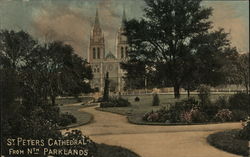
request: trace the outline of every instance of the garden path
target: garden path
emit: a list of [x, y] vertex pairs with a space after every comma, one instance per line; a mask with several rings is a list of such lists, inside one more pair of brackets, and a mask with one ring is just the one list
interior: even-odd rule
[[160, 126], [138, 125], [128, 123], [127, 118], [121, 115], [95, 110], [95, 107], [88, 107], [80, 109], [81, 111], [88, 112], [94, 115], [94, 119], [92, 123], [72, 129], [78, 129], [82, 131], [84, 135], [88, 136], [93, 140], [98, 143], [103, 143], [111, 145], [121, 146], [129, 149], [137, 153], [142, 157], [234, 157], [238, 156], [222, 151], [211, 146], [206, 142], [206, 137], [210, 134], [219, 131], [230, 129], [240, 128], [242, 124], [238, 123], [210, 124], [206, 125], [197, 125], [175, 126]]

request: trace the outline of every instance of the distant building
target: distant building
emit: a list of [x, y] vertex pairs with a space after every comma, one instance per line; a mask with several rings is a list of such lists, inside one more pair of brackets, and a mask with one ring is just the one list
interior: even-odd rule
[[110, 52], [107, 53], [105, 50], [105, 39], [100, 23], [98, 13], [98, 9], [96, 12], [95, 22], [91, 32], [90, 39], [90, 41], [88, 53], [88, 62], [90, 63], [93, 73], [93, 79], [91, 83], [92, 88], [97, 88], [102, 92], [104, 88], [104, 79], [106, 72], [109, 72], [110, 84], [110, 90], [114, 92], [119, 92], [123, 91], [124, 87], [124, 82], [123, 77], [125, 72], [121, 69], [120, 64], [120, 62], [126, 59], [128, 55], [127, 53], [128, 47], [127, 38], [123, 35], [124, 31], [124, 23], [126, 20], [125, 10], [123, 13], [122, 22], [117, 34], [116, 45], [116, 50], [115, 54], [114, 54]]

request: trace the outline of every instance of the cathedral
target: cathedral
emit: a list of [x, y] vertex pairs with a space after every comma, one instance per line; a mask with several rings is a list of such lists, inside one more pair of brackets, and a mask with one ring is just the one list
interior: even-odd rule
[[127, 38], [123, 35], [124, 31], [124, 23], [126, 19], [125, 11], [123, 11], [123, 15], [121, 24], [116, 37], [116, 49], [115, 54], [111, 53], [112, 52], [106, 53], [105, 48], [105, 39], [100, 23], [98, 14], [98, 10], [96, 11], [95, 22], [91, 32], [88, 53], [88, 61], [90, 64], [92, 69], [93, 75], [93, 79], [91, 83], [92, 88], [98, 88], [101, 93], [104, 89], [104, 78], [107, 72], [109, 73], [110, 87], [110, 91], [113, 92], [122, 92], [124, 88], [124, 82], [123, 77], [125, 73], [125, 71], [121, 69], [120, 64], [120, 62], [125, 61], [128, 56], [127, 52], [128, 48]]

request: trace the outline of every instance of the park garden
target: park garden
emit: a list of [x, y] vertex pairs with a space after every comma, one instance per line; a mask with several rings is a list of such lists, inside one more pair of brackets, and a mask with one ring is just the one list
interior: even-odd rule
[[[122, 68], [126, 71], [125, 80], [125, 89], [145, 89], [150, 88], [173, 87], [174, 94], [166, 94], [154, 93], [147, 95], [140, 95], [128, 96], [120, 95], [112, 96], [109, 92], [109, 73], [107, 72], [105, 78], [105, 87], [102, 97], [96, 101], [91, 98], [83, 98], [82, 95], [97, 92], [97, 90], [91, 88], [90, 83], [93, 78], [91, 68], [86, 60], [75, 54], [74, 50], [71, 46], [60, 41], [48, 41], [42, 42], [35, 39], [28, 33], [23, 31], [0, 30], [0, 47], [1, 123], [1, 141], [2, 155], [9, 157], [18, 156], [14, 154], [10, 155], [8, 151], [7, 139], [20, 137], [28, 139], [47, 140], [51, 138], [64, 140], [77, 139], [83, 140], [87, 145], [81, 146], [65, 146], [64, 149], [84, 149], [88, 151], [85, 157], [139, 157], [136, 153], [121, 147], [96, 143], [77, 129], [62, 133], [61, 129], [74, 125], [89, 124], [95, 115], [77, 111], [82, 107], [86, 107], [90, 101], [100, 104], [97, 110], [115, 113], [127, 116], [128, 122], [141, 125], [185, 125], [233, 122], [243, 122], [243, 129], [225, 131], [213, 134], [207, 138], [211, 145], [236, 154], [247, 155], [247, 147], [241, 147], [249, 141], [250, 129], [249, 117], [250, 113], [249, 98], [249, 57], [247, 53], [239, 54], [236, 47], [231, 46], [229, 35], [223, 28], [217, 30], [213, 29], [212, 22], [208, 20], [212, 13], [212, 8], [201, 7], [201, 0], [193, 1], [181, 1], [145, 0], [144, 16], [139, 19], [133, 19], [125, 22], [126, 31], [124, 35], [128, 36], [129, 52], [129, 59], [121, 63]], [[210, 92], [210, 86], [216, 87], [223, 84], [240, 84], [246, 88], [245, 93], [240, 93], [219, 95]], [[77, 102], [84, 105], [75, 107], [65, 105]], [[187, 95], [180, 92], [181, 87], [187, 91]], [[196, 94], [189, 93], [196, 90]], [[25, 153], [25, 157], [32, 156]], [[22, 149], [28, 148], [24, 145]], [[63, 97], [72, 97], [70, 99]]]

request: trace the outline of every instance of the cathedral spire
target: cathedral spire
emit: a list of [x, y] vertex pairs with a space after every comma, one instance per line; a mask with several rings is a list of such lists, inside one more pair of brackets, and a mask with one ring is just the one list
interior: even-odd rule
[[125, 23], [127, 20], [126, 15], [125, 8], [123, 8], [123, 14], [122, 19], [122, 23], [121, 27], [124, 28], [125, 27]]
[[94, 27], [99, 28], [100, 26], [99, 18], [98, 9], [96, 9], [96, 11], [95, 22]]

